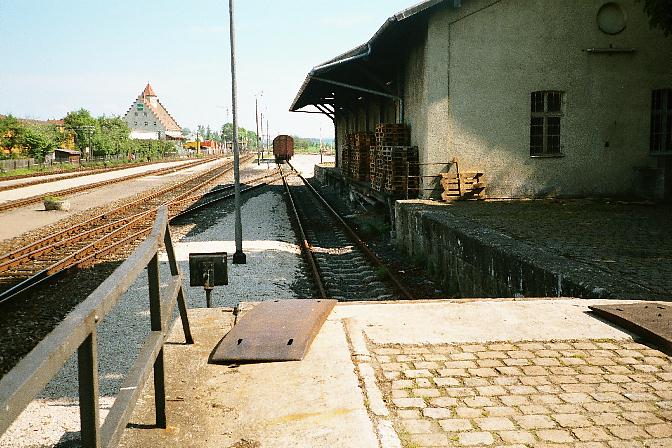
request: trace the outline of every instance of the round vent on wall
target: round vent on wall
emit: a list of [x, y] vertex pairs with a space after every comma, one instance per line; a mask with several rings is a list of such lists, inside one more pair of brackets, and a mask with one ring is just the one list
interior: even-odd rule
[[597, 23], [600, 30], [606, 34], [613, 35], [620, 33], [626, 28], [626, 15], [621, 6], [614, 2], [610, 2], [604, 4], [599, 10], [597, 16]]

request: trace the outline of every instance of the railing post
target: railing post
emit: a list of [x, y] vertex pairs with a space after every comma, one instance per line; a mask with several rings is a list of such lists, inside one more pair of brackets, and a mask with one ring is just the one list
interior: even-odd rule
[[96, 328], [94, 323], [90, 334], [82, 343], [78, 349], [78, 368], [79, 390], [81, 435], [81, 446], [87, 448], [96, 448], [100, 447], [99, 415], [99, 395], [98, 372], [97, 345]]
[[[162, 320], [160, 290], [160, 282], [158, 256], [158, 251], [154, 255], [148, 266], [149, 295], [150, 303], [151, 330], [162, 332]], [[153, 374], [154, 379], [155, 399], [156, 426], [165, 429], [167, 425], [166, 416], [165, 385], [163, 350], [162, 347], [154, 363]]]
[[[184, 295], [184, 289], [181, 285], [177, 300], [179, 311], [186, 343], [190, 345], [194, 343], [190, 328], [187, 311], [186, 303], [186, 299]], [[180, 274], [179, 266], [177, 263], [169, 225], [167, 225], [164, 240], [164, 245], [167, 254], [172, 277]]]

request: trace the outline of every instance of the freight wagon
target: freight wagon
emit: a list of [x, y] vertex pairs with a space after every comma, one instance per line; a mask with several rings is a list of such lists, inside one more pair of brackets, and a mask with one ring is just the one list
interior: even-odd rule
[[276, 163], [284, 163], [285, 161], [289, 161], [294, 154], [294, 142], [292, 137], [287, 135], [279, 135], [273, 139], [273, 152], [275, 159]]

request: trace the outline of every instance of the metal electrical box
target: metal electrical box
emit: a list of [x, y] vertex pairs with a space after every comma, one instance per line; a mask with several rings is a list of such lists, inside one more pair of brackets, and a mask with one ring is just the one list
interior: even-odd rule
[[[193, 253], [189, 254], [190, 281], [190, 286], [206, 286], [211, 287], [224, 285], [228, 285], [227, 262], [227, 252], [218, 252], [216, 253]], [[210, 281], [207, 286], [205, 282], [206, 278]]]

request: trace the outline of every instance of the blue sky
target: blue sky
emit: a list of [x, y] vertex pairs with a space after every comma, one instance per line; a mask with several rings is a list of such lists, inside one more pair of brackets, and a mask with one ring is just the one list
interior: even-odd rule
[[[230, 80], [228, 0], [122, 0], [108, 1], [86, 0], [0, 0], [0, 53], [3, 57], [0, 72], [0, 114], [41, 119], [63, 117], [68, 111], [83, 107], [98, 115], [123, 115], [148, 81], [180, 125], [193, 128], [198, 124], [219, 126], [230, 118]], [[237, 70], [240, 126], [254, 130], [254, 97], [259, 94], [262, 110], [269, 120], [271, 134], [284, 133], [313, 136], [334, 134], [331, 121], [320, 116], [286, 111], [311, 67], [367, 41], [389, 16], [413, 4], [414, 0], [325, 1], [315, 0], [274, 1], [236, 0]]]

